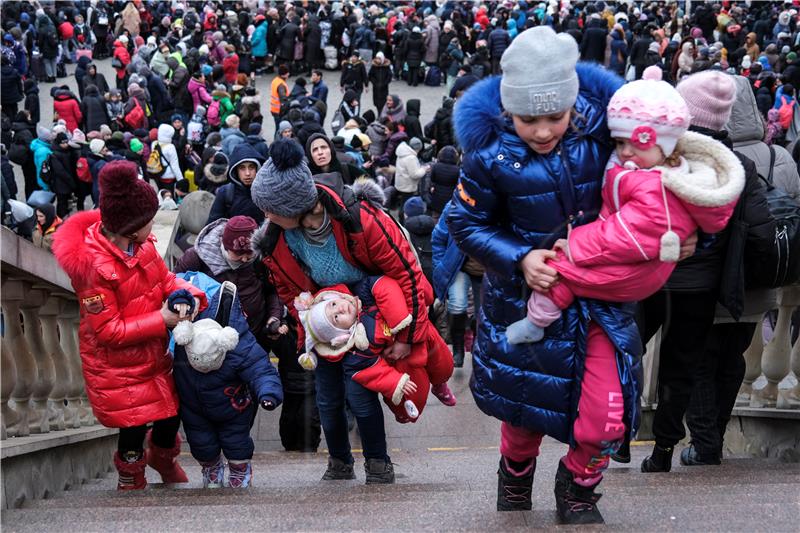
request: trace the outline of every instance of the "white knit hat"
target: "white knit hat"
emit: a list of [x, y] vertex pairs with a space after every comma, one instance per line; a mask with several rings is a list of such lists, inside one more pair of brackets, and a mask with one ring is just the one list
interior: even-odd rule
[[206, 373], [217, 370], [222, 366], [227, 352], [233, 349], [238, 345], [239, 337], [237, 330], [229, 326], [223, 327], [213, 319], [207, 318], [193, 323], [187, 320], [179, 322], [173, 330], [176, 345], [184, 345], [190, 366], [199, 372]]
[[660, 69], [648, 69], [646, 78], [623, 85], [612, 97], [609, 103], [607, 116], [608, 126], [612, 137], [629, 139], [637, 146], [643, 148], [654, 145], [659, 146], [666, 157], [672, 154], [679, 138], [688, 130], [691, 117], [688, 107], [678, 91], [666, 82], [660, 81]]

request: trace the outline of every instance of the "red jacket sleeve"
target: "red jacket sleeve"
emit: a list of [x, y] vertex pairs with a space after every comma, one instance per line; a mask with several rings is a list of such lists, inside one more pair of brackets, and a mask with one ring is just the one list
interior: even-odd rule
[[374, 364], [355, 373], [352, 379], [367, 389], [381, 394], [394, 405], [399, 405], [403, 397], [402, 388], [409, 379], [408, 374], [402, 373], [390, 365], [381, 357], [376, 357]]
[[369, 259], [382, 273], [396, 281], [401, 288], [411, 316], [411, 324], [397, 336], [397, 341], [407, 343], [422, 342], [427, 339], [427, 306], [433, 303], [433, 290], [422, 272], [415, 255], [404, 235], [394, 221], [381, 211], [362, 202], [361, 217], [366, 249], [370, 252]]
[[381, 276], [372, 287], [372, 293], [384, 322], [389, 326], [392, 334], [396, 334], [409, 326], [412, 320], [412, 316], [408, 308], [403, 291], [399, 284], [393, 279], [387, 276]]
[[133, 317], [122, 318], [114, 290], [108, 282], [98, 281], [94, 287], [80, 291], [77, 295], [81, 304], [83, 319], [95, 334], [98, 344], [111, 348], [121, 348], [138, 344], [145, 340], [161, 338], [166, 338], [167, 334], [166, 326], [159, 310], [154, 311]]

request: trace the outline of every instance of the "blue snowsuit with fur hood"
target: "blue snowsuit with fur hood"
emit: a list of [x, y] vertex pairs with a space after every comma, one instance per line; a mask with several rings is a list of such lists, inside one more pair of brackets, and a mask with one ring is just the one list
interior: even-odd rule
[[606, 107], [611, 96], [623, 83], [620, 78], [596, 65], [577, 64], [580, 91], [574, 107], [578, 114], [555, 150], [545, 156], [535, 153], [515, 132], [511, 118], [503, 115], [500, 97], [500, 77], [488, 78], [469, 89], [455, 107], [454, 121], [456, 134], [465, 154], [460, 178], [447, 218], [449, 230], [460, 248], [487, 268], [483, 284], [483, 298], [477, 337], [473, 352], [472, 392], [481, 411], [514, 425], [551, 436], [563, 442], [574, 444], [572, 431], [581, 392], [587, 332], [592, 320], [604, 330], [616, 349], [618, 371], [625, 403], [626, 431], [635, 433], [638, 424], [641, 342], [633, 317], [634, 305], [578, 299], [546, 330], [544, 339], [539, 343], [510, 345], [505, 335], [506, 326], [526, 316], [526, 305], [530, 292], [518, 264], [531, 249], [550, 249], [557, 238], [565, 238], [568, 220], [575, 226], [592, 221], [600, 210], [603, 173], [613, 147], [606, 124]]
[[[270, 362], [268, 355], [258, 343], [250, 331], [237, 295], [232, 304], [227, 325], [237, 330], [240, 339], [236, 348], [227, 352], [222, 366], [217, 370], [205, 374], [196, 370], [189, 364], [185, 347], [171, 343], [174, 356], [173, 373], [180, 400], [180, 415], [192, 455], [197, 461], [208, 462], [213, 461], [223, 452], [228, 460], [250, 460], [255, 448], [250, 432], [260, 401], [271, 400], [277, 407], [283, 400], [283, 390], [277, 370]], [[208, 308], [199, 314], [195, 319], [215, 318], [220, 302], [221, 284], [204, 274], [195, 272], [186, 272], [175, 275], [188, 281], [205, 292], [209, 302]]]

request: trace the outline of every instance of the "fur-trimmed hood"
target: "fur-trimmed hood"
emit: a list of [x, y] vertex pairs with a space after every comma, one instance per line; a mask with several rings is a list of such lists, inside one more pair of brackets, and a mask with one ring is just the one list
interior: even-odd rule
[[[454, 109], [453, 125], [455, 133], [460, 145], [465, 152], [477, 150], [486, 146], [505, 132], [513, 131], [510, 120], [503, 116], [503, 111], [500, 95], [501, 76], [492, 76], [472, 85], [457, 102]], [[575, 106], [579, 114], [593, 100], [608, 101], [613, 93], [625, 83], [619, 76], [596, 64], [578, 63], [576, 70], [579, 80], [579, 94]]]
[[94, 256], [89, 251], [86, 242], [87, 233], [90, 227], [101, 220], [100, 210], [77, 212], [62, 223], [53, 240], [52, 251], [57, 261], [70, 278], [78, 278], [87, 277], [94, 269]]
[[[694, 132], [688, 132], [678, 141], [677, 149], [683, 156], [682, 165], [676, 168], [664, 167], [656, 167], [661, 173], [663, 185], [690, 206], [691, 215], [703, 230], [706, 220], [705, 212], [711, 214], [711, 210], [701, 208], [722, 207], [737, 201], [744, 187], [745, 181], [745, 172], [738, 158], [726, 146], [710, 137]], [[692, 205], [702, 209], [691, 209]]]

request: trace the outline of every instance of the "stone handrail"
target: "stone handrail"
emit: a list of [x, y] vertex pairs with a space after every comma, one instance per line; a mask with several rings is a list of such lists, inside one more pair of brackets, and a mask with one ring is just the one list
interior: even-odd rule
[[69, 279], [49, 251], [37, 247], [3, 226], [0, 235], [0, 246], [2, 297], [3, 332], [0, 365], [3, 380], [0, 384], [0, 438], [26, 436], [32, 433], [43, 433], [96, 424], [86, 397], [78, 345], [79, 307]]

